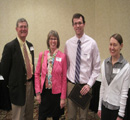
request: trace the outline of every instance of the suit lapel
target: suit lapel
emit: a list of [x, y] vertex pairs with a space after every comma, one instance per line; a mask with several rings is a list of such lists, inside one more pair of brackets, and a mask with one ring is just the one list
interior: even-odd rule
[[33, 58], [33, 50], [34, 52], [33, 47], [27, 40], [26, 43], [30, 52], [30, 53]]
[[16, 41], [15, 44], [16, 42], [15, 46], [15, 50], [17, 53], [17, 57], [18, 57], [20, 61], [19, 61], [22, 65], [23, 63], [24, 68], [25, 66], [24, 59], [22, 53], [19, 43], [17, 38], [16, 37]]
[[32, 44], [27, 41], [26, 42], [28, 47], [32, 58], [33, 70], [34, 73], [34, 49]]
[[59, 51], [58, 51], [55, 57], [54, 66], [53, 65], [54, 69], [53, 68], [54, 72], [58, 67], [61, 62], [62, 61], [58, 61], [58, 58], [61, 58]]

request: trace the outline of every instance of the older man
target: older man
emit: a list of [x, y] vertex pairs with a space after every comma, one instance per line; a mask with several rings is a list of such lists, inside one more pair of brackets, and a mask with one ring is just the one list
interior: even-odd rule
[[26, 40], [26, 38], [28, 34], [28, 24], [25, 18], [19, 18], [16, 24], [17, 38], [6, 44], [3, 51], [1, 63], [1, 71], [4, 78], [9, 88], [9, 91], [12, 108], [12, 120], [33, 120], [33, 111], [34, 93], [33, 83], [34, 79], [34, 49], [32, 44]]

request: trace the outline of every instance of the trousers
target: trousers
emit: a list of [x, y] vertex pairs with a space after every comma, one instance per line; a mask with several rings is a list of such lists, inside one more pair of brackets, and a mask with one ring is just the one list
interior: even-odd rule
[[32, 81], [28, 82], [27, 81], [26, 88], [26, 101], [24, 106], [19, 106], [12, 104], [11, 103], [12, 107], [12, 120], [33, 120], [33, 113], [34, 99], [34, 93]]
[[[76, 120], [77, 116], [78, 114], [79, 116], [79, 120], [87, 120], [88, 109], [90, 104], [88, 104], [88, 105], [84, 110], [80, 108], [73, 102], [68, 98], [67, 101], [67, 108], [68, 112], [67, 116], [68, 120]], [[75, 84], [74, 84], [70, 82], [68, 82], [67, 85], [67, 97], [69, 95]]]

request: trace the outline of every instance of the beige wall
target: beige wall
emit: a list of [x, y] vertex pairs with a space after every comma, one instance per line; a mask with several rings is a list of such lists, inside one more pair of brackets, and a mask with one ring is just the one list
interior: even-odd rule
[[130, 62], [130, 39], [129, 41], [130, 35], [130, 0], [20, 0], [0, 0], [0, 58], [1, 58], [4, 45], [8, 42], [12, 40], [16, 37], [15, 25], [17, 20], [18, 19], [22, 17], [26, 18], [29, 24], [29, 33], [27, 39], [31, 42], [33, 43], [35, 51], [35, 58], [38, 58], [38, 53], [47, 49], [46, 44], [46, 40], [48, 32], [52, 29], [57, 30], [60, 36], [61, 42], [60, 50], [64, 51], [64, 47], [66, 40], [73, 36], [75, 34], [72, 25], [71, 21], [72, 17], [73, 14], [78, 12], [83, 14], [86, 18], [86, 22], [85, 33], [94, 38], [97, 42], [102, 60], [108, 57], [109, 55], [108, 47], [109, 43], [109, 37], [114, 33], [119, 33], [123, 36], [124, 40], [124, 47], [122, 51], [123, 54], [126, 59]]

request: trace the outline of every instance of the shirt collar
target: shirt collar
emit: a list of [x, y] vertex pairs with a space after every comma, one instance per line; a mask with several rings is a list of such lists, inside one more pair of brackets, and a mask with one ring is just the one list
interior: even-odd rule
[[[123, 59], [124, 59], [121, 53], [120, 52], [120, 57], [118, 61], [115, 63], [123, 63]], [[111, 59], [113, 58], [111, 57], [107, 59], [107, 63], [112, 63]]]
[[17, 37], [18, 41], [21, 47], [22, 46], [23, 46], [24, 43], [26, 43], [26, 41], [23, 42], [17, 35]]
[[75, 34], [75, 40], [76, 38], [75, 43], [78, 43], [78, 40], [82, 41], [80, 42], [83, 43], [85, 39], [84, 40], [85, 36], [85, 33], [84, 33], [81, 38], [78, 38]]

